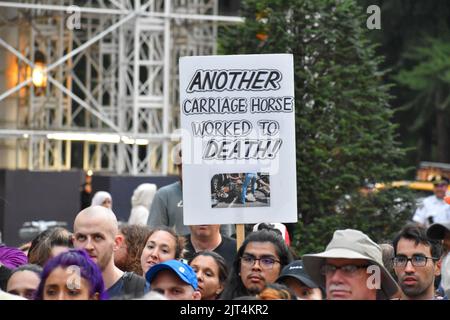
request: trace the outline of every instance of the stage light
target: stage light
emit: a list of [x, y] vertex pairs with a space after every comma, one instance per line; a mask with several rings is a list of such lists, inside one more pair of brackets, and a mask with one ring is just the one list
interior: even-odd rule
[[47, 84], [47, 73], [46, 68], [44, 63], [40, 62], [36, 62], [34, 67], [32, 71], [32, 81], [35, 87], [40, 88], [44, 88]]

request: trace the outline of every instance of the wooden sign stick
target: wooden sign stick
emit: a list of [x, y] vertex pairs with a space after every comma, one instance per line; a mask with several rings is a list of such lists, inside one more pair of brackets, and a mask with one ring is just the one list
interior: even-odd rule
[[243, 224], [237, 224], [236, 227], [236, 239], [237, 249], [238, 251], [243, 242], [245, 238], [245, 225]]

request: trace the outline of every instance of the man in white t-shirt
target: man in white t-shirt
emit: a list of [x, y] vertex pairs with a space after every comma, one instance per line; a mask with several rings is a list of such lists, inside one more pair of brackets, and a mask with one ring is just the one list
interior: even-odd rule
[[444, 200], [448, 187], [450, 181], [446, 178], [441, 178], [433, 180], [434, 187], [433, 189], [434, 195], [428, 197], [424, 199], [422, 203], [416, 211], [413, 217], [413, 221], [417, 222], [427, 227], [434, 223], [443, 223], [450, 222], [450, 205], [445, 202]]

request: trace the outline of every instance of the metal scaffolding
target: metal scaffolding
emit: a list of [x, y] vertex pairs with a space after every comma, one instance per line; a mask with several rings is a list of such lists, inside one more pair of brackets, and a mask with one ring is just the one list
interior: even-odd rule
[[[103, 0], [69, 1], [53, 0], [25, 1], [0, 1], [0, 47], [17, 58], [17, 81], [5, 91], [0, 90], [0, 108], [7, 98], [17, 103], [16, 126], [7, 128], [0, 128], [0, 139], [15, 139], [16, 157], [16, 168], [21, 168], [21, 162], [30, 170], [63, 170], [72, 168], [71, 159], [75, 156], [82, 157], [84, 170], [104, 171], [135, 174], [170, 173], [172, 166], [170, 154], [175, 144], [170, 135], [179, 125], [178, 78], [178, 60], [180, 56], [216, 54], [217, 22], [241, 22], [242, 18], [218, 16], [218, 0]], [[40, 87], [32, 84], [32, 74], [39, 57], [45, 59], [47, 85]], [[18, 29], [15, 44], [10, 44], [2, 38], [1, 27], [12, 24]]]

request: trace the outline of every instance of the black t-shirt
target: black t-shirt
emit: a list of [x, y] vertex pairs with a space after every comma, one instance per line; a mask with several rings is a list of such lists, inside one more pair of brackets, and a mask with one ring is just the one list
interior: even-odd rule
[[[224, 258], [228, 268], [230, 270], [237, 253], [236, 240], [232, 238], [222, 235], [222, 240], [218, 247], [213, 250]], [[185, 246], [186, 251], [184, 257], [186, 260], [190, 260], [194, 255], [196, 253], [194, 248], [192, 244], [190, 235], [186, 236], [186, 248]]]

